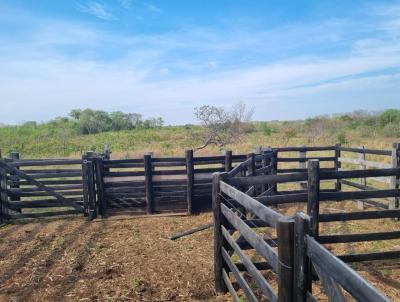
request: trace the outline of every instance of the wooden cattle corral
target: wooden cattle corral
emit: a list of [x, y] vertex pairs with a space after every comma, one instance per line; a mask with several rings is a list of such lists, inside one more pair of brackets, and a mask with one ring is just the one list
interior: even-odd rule
[[[243, 297], [250, 301], [319, 301], [314, 293], [316, 285], [315, 281], [319, 281], [318, 286], [322, 286], [330, 301], [346, 301], [350, 296], [359, 301], [390, 301], [386, 297], [345, 263], [350, 263], [367, 261], [400, 259], [400, 250], [383, 251], [335, 255], [324, 246], [331, 248], [330, 244], [350, 244], [356, 242], [365, 242], [400, 239], [400, 231], [367, 232], [344, 234], [320, 234], [320, 224], [369, 220], [396, 219], [400, 217], [400, 211], [398, 206], [400, 169], [399, 164], [399, 145], [395, 144], [392, 151], [370, 150], [363, 148], [350, 148], [332, 147], [335, 157], [305, 157], [304, 153], [308, 148], [284, 148], [277, 152], [287, 152], [300, 151], [304, 154], [297, 158], [292, 157], [278, 158], [278, 162], [308, 162], [307, 167], [303, 166], [296, 168], [277, 168], [284, 174], [278, 175], [274, 174], [242, 177], [236, 177], [230, 173], [223, 173], [215, 176], [213, 189], [215, 232], [214, 236], [215, 280], [216, 289], [221, 292], [229, 291], [234, 301], [239, 301]], [[340, 204], [347, 200], [358, 201], [359, 210], [341, 212], [327, 213], [321, 210], [324, 204]], [[341, 151], [362, 154], [373, 154], [391, 157], [389, 163], [372, 162], [362, 158], [356, 160], [343, 157]], [[308, 215], [297, 212], [284, 216], [280, 208], [301, 203], [305, 205], [304, 209]], [[380, 181], [388, 182], [389, 188], [376, 188], [366, 184], [371, 177], [373, 182]], [[340, 163], [363, 164], [358, 170], [343, 170]], [[320, 161], [333, 161], [332, 167], [320, 168]], [[358, 190], [354, 191], [341, 190], [342, 184]], [[301, 188], [295, 190], [290, 184], [299, 184]], [[327, 181], [331, 184], [330, 188], [326, 188]], [[352, 179], [360, 179], [359, 184]], [[369, 205], [364, 211], [364, 203]], [[366, 169], [370, 165], [375, 169]], [[279, 185], [285, 189], [279, 190]]]
[[[154, 157], [150, 154], [131, 159], [110, 159], [109, 154], [86, 153], [81, 159], [20, 159], [16, 152], [0, 161], [1, 224], [20, 219], [76, 214], [86, 216], [91, 220], [99, 216], [106, 217], [115, 213], [156, 214], [168, 212], [192, 214], [209, 208], [212, 200], [214, 220], [214, 257], [215, 289], [220, 292], [229, 291], [236, 302], [245, 297], [250, 301], [318, 301], [321, 297], [315, 293], [321, 286], [332, 301], [345, 301], [349, 296], [362, 301], [389, 301], [382, 294], [345, 263], [361, 263], [367, 261], [400, 259], [400, 251], [383, 249], [368, 251], [337, 252], [336, 245], [347, 245], [365, 242], [380, 242], [400, 239], [400, 233], [396, 219], [400, 218], [399, 201], [400, 151], [396, 143], [391, 150], [373, 150], [362, 147], [354, 148], [340, 146], [261, 148], [247, 155], [234, 155], [228, 150], [224, 155], [195, 157], [192, 150], [187, 150], [184, 157]], [[369, 228], [359, 233], [338, 233], [339, 228], [329, 228], [325, 225], [352, 222], [360, 223], [386, 220], [392, 221], [393, 230], [373, 230]], [[347, 207], [349, 201], [357, 206]]]

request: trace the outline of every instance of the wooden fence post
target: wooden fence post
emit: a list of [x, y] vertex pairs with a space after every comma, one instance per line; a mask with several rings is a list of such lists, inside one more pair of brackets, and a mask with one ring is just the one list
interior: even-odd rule
[[[272, 150], [271, 165], [272, 163], [273, 168], [271, 172], [271, 174], [278, 174], [278, 151], [276, 150]], [[272, 195], [276, 195], [277, 191], [277, 184], [274, 184], [272, 185], [273, 189]]]
[[[400, 168], [400, 143], [395, 143], [393, 144], [392, 153], [392, 168]], [[398, 197], [393, 197], [389, 202], [389, 209], [394, 209], [399, 208], [399, 204], [400, 198]], [[391, 179], [391, 188], [394, 189], [398, 189], [400, 186], [399, 181], [400, 183], [400, 177], [398, 176], [392, 176]]]
[[278, 257], [279, 261], [278, 268], [278, 302], [293, 302], [293, 276], [294, 254], [294, 220], [291, 218], [285, 217], [278, 220], [277, 228], [278, 246]]
[[230, 172], [228, 171], [232, 170], [232, 151], [230, 150], [226, 150], [225, 153], [225, 172]]
[[[269, 156], [271, 152], [272, 151], [268, 148], [262, 150], [262, 166], [263, 168], [267, 166], [271, 163], [271, 158]], [[264, 184], [261, 187], [261, 191], [264, 192], [268, 189], [268, 185]], [[266, 175], [269, 173], [265, 172], [264, 175]]]
[[193, 150], [188, 148], [185, 152], [186, 162], [187, 182], [187, 210], [189, 215], [194, 213], [193, 212], [193, 204], [194, 184], [194, 167]]
[[319, 160], [308, 160], [308, 193], [307, 213], [311, 218], [311, 234], [317, 239], [319, 232], [319, 193], [320, 189], [319, 166]]
[[220, 181], [226, 180], [227, 176], [226, 172], [224, 173], [214, 173], [213, 176], [212, 199], [212, 203], [214, 223], [214, 271], [215, 289], [217, 293], [226, 293], [227, 289], [223, 279], [223, 273], [224, 263], [222, 255], [222, 248], [224, 244], [224, 239], [221, 227], [224, 223], [224, 217], [221, 211], [221, 200]]
[[[302, 148], [305, 148], [300, 151], [299, 152], [299, 158], [301, 159], [305, 159], [307, 155], [306, 146], [307, 145], [302, 145]], [[305, 160], [303, 161], [300, 160], [299, 163], [299, 168], [302, 169], [306, 169], [306, 165], [307, 165]], [[300, 182], [300, 184], [299, 184], [301, 189], [306, 189], [307, 187], [306, 182]]]
[[145, 181], [146, 199], [147, 213], [151, 215], [154, 211], [154, 200], [153, 196], [154, 196], [153, 192], [152, 177], [152, 163], [151, 156], [150, 154], [146, 154], [145, 156], [144, 154], [144, 165]]
[[293, 293], [293, 297], [294, 301], [299, 302], [306, 302], [306, 295], [307, 291], [312, 291], [312, 279], [310, 274], [311, 268], [310, 263], [307, 256], [306, 235], [310, 233], [310, 217], [302, 212], [296, 214], [295, 218], [294, 233], [294, 256]]
[[7, 171], [4, 169], [0, 169], [0, 224], [5, 224], [8, 220], [8, 204], [7, 185]]
[[[336, 144], [335, 147], [335, 155], [334, 168], [337, 173], [341, 167], [341, 163], [339, 159], [340, 159], [341, 155], [341, 144]], [[335, 190], [337, 191], [341, 191], [341, 183], [339, 179], [336, 179], [335, 186]]]
[[97, 197], [99, 212], [102, 216], [102, 218], [108, 217], [107, 216], [107, 208], [106, 201], [104, 197], [104, 169], [103, 158], [102, 156], [98, 156], [95, 160], [95, 164], [96, 188]]
[[89, 220], [91, 220], [95, 218], [97, 218], [97, 209], [95, 192], [94, 173], [94, 168], [93, 159], [94, 158], [90, 157], [87, 160], [87, 180], [88, 198]]
[[[12, 161], [18, 161], [20, 158], [20, 153], [18, 152], [13, 151], [11, 152], [10, 153], [10, 159], [12, 159]], [[13, 181], [18, 181], [19, 179], [19, 177], [11, 173], [10, 174], [10, 180]], [[20, 185], [12, 183], [10, 185], [10, 189], [16, 189], [20, 188]], [[19, 201], [22, 199], [19, 197], [13, 197], [12, 200], [15, 201]], [[21, 209], [15, 209], [15, 211], [21, 213]], [[16, 167], [17, 170], [21, 169], [18, 167]]]
[[89, 214], [89, 207], [88, 188], [88, 181], [87, 170], [88, 172], [86, 154], [82, 154], [82, 176], [83, 196], [83, 200], [84, 216], [88, 216]]
[[[360, 162], [360, 169], [362, 170], [366, 170], [365, 159], [366, 161], [366, 153], [364, 152], [358, 154], [358, 158]], [[362, 200], [357, 200], [357, 205], [358, 209], [364, 209], [364, 201]], [[366, 178], [364, 177], [360, 177], [359, 181], [361, 185], [362, 185], [366, 186], [367, 184]], [[358, 147], [364, 151], [365, 147], [363, 146]]]

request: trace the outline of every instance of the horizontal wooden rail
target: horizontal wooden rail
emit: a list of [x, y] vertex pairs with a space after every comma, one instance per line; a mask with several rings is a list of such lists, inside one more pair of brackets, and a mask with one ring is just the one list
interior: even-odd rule
[[390, 156], [392, 155], [392, 151], [388, 150], [381, 150], [371, 149], [359, 148], [345, 147], [341, 146], [340, 149], [340, 151], [350, 152], [359, 153], [369, 154], [380, 155]]
[[353, 220], [377, 219], [390, 218], [399, 218], [400, 216], [400, 210], [382, 210], [380, 211], [372, 211], [356, 212], [340, 213], [320, 214], [319, 217], [319, 221], [322, 222], [346, 221]]
[[338, 157], [338, 161], [343, 163], [347, 163], [359, 165], [363, 165], [373, 167], [385, 169], [383, 168], [392, 168], [392, 165], [380, 162], [371, 161], [359, 159], [348, 158], [344, 157], [340, 157], [339, 159]]
[[374, 233], [354, 234], [348, 234], [326, 235], [320, 235], [318, 238], [318, 242], [325, 244], [328, 243], [344, 243], [355, 242], [374, 241], [387, 240], [400, 239], [400, 231], [393, 231], [391, 232], [378, 232]]
[[384, 301], [390, 302], [387, 298], [369, 283], [343, 262], [333, 255], [321, 245], [313, 238], [307, 235], [306, 237], [307, 245], [307, 254], [311, 261], [317, 265], [321, 269], [325, 271], [332, 279], [338, 283], [356, 299], [359, 301], [371, 302]]

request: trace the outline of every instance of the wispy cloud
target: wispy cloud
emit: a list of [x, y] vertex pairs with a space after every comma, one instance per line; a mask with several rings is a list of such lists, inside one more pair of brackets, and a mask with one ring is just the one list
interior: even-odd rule
[[152, 4], [148, 3], [145, 4], [145, 5], [148, 10], [155, 13], [162, 13], [162, 10], [158, 7]]
[[90, 14], [100, 19], [107, 20], [116, 20], [117, 18], [110, 12], [108, 8], [105, 4], [93, 1], [90, 1], [84, 4], [77, 4], [77, 9], [81, 12]]
[[119, 0], [120, 5], [124, 8], [127, 9], [131, 8], [133, 1], [134, 0]]

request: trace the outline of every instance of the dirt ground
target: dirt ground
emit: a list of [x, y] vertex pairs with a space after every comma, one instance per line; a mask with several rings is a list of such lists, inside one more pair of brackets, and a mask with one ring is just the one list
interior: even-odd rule
[[[9, 225], [0, 229], [0, 301], [198, 301], [231, 301], [231, 296], [216, 296], [213, 287], [212, 228], [172, 242], [168, 237], [172, 234], [212, 222], [212, 213], [194, 216], [146, 217], [111, 217], [107, 219], [90, 222], [85, 221], [82, 217]], [[353, 267], [394, 301], [400, 301], [400, 262], [395, 260], [360, 264]], [[345, 249], [341, 245], [327, 247], [338, 254], [368, 250], [391, 250], [399, 248], [399, 240], [386, 243], [368, 243], [347, 245]], [[399, 222], [383, 222], [375, 229], [397, 229]], [[333, 229], [337, 231], [353, 230], [363, 228], [359, 223], [356, 228], [349, 223]], [[299, 206], [278, 210], [288, 214], [303, 209]], [[316, 295], [324, 301], [324, 294], [319, 295], [316, 287]]]
[[227, 301], [229, 297], [216, 297], [213, 288], [212, 249], [212, 233], [211, 229], [174, 241], [167, 239], [171, 234], [211, 222], [212, 214], [203, 214], [198, 216], [186, 217], [159, 217], [122, 219], [118, 220], [114, 217], [105, 220], [89, 222], [79, 218], [35, 222], [19, 225], [10, 225], [0, 229], [0, 301]]

